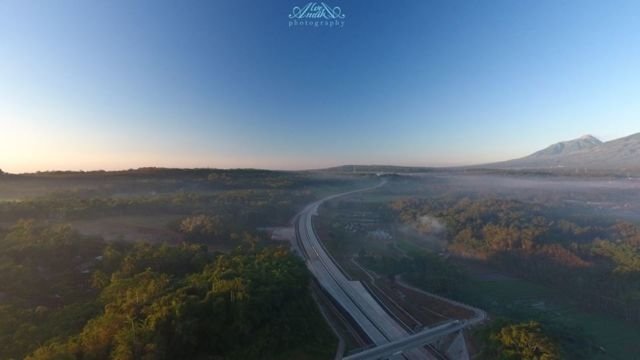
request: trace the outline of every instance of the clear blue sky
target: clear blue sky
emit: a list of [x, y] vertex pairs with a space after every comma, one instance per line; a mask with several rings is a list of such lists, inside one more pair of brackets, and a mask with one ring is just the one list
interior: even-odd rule
[[6, 171], [28, 171], [50, 169], [109, 169], [145, 166], [307, 168], [353, 163], [375, 163], [413, 165], [447, 165], [487, 162], [523, 156], [549, 144], [589, 133], [608, 140], [640, 131], [640, 1], [491, 0], [327, 1], [330, 6], [340, 6], [346, 16], [343, 28], [289, 27], [288, 14], [306, 0], [254, 1], [237, 0], [219, 1], [59, 1], [1, 0], [0, 5], [0, 167]]

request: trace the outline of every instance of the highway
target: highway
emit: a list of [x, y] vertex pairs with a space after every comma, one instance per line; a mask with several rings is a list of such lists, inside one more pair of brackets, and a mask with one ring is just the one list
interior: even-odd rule
[[[330, 196], [315, 202], [304, 208], [294, 219], [297, 239], [302, 252], [306, 259], [307, 266], [319, 283], [353, 320], [375, 345], [370, 351], [386, 345], [382, 350], [386, 358], [399, 359], [405, 358], [412, 360], [434, 358], [424, 349], [420, 347], [427, 343], [413, 337], [424, 339], [431, 335], [428, 330], [410, 336], [409, 332], [390, 316], [359, 281], [350, 281], [342, 272], [321, 244], [313, 228], [312, 217], [317, 214], [318, 207], [326, 201], [358, 192], [370, 190], [384, 185], [384, 181], [375, 186]], [[359, 357], [359, 359], [378, 359], [378, 351], [367, 357]], [[439, 337], [443, 331], [438, 332]]]
[[357, 360], [384, 359], [397, 354], [406, 349], [414, 349], [434, 341], [442, 337], [462, 329], [469, 324], [462, 321], [454, 321], [410, 335], [409, 335], [397, 341], [377, 346], [344, 358], [342, 360]]

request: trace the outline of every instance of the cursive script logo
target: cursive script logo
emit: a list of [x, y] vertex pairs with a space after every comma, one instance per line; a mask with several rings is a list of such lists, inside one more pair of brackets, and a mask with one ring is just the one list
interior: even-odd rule
[[307, 26], [318, 27], [322, 26], [335, 27], [343, 27], [344, 25], [345, 14], [342, 13], [342, 9], [338, 6], [332, 7], [323, 2], [310, 2], [301, 7], [295, 5], [289, 15], [289, 27], [296, 26]]
[[335, 19], [344, 19], [346, 15], [342, 14], [341, 8], [337, 6], [332, 8], [323, 2], [319, 3], [314, 2], [310, 2], [302, 7], [295, 6], [292, 10], [292, 13], [288, 15], [290, 19], [328, 19], [326, 20]]

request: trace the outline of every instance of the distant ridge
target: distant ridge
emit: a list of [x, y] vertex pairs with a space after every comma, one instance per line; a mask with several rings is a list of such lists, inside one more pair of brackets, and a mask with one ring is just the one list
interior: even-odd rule
[[329, 167], [331, 168], [319, 169], [318, 171], [336, 172], [345, 173], [376, 173], [380, 172], [391, 173], [410, 173], [427, 172], [432, 171], [437, 168], [429, 167], [401, 166], [387, 165], [341, 165], [343, 166]]
[[484, 168], [505, 169], [526, 169], [539, 170], [543, 169], [592, 170], [610, 170], [616, 172], [640, 172], [640, 132], [629, 136], [606, 142], [602, 142], [589, 134], [577, 139], [556, 143], [544, 149], [522, 158], [496, 163], [480, 165]]

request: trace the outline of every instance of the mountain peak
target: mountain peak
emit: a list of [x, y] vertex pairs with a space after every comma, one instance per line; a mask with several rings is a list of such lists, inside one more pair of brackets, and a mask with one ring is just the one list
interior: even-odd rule
[[594, 140], [600, 142], [602, 142], [601, 141], [592, 135], [588, 134], [587, 134], [580, 137], [579, 140]]
[[585, 135], [577, 139], [559, 142], [550, 146], [529, 156], [532, 157], [544, 157], [565, 155], [593, 148], [602, 144], [600, 140], [591, 135]]

